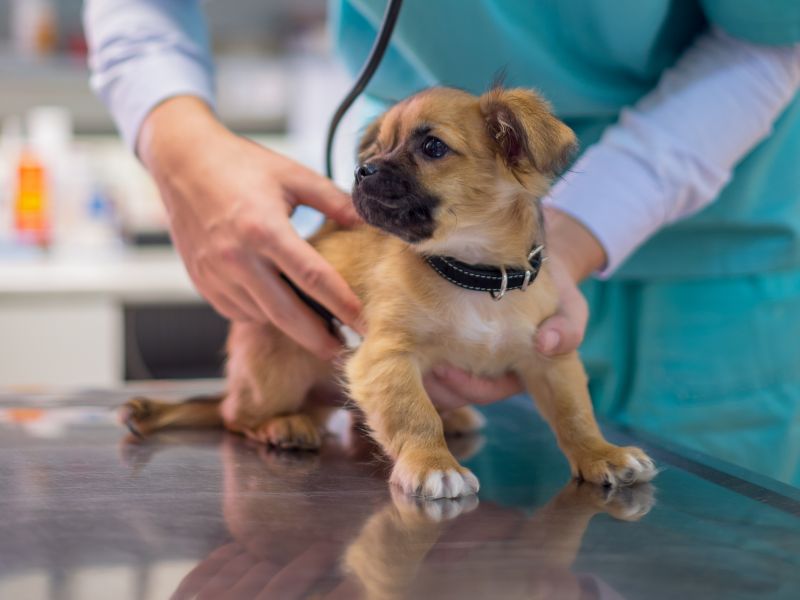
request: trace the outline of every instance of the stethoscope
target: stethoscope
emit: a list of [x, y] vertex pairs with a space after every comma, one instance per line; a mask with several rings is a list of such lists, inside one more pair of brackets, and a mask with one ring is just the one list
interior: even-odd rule
[[350, 107], [367, 86], [377, 69], [386, 51], [402, 5], [402, 0], [389, 0], [377, 35], [366, 61], [353, 86], [337, 108], [331, 120], [328, 131], [325, 152], [326, 175], [333, 179], [332, 153], [335, 134], [340, 122]]
[[[326, 174], [329, 178], [333, 179], [332, 154], [333, 144], [336, 131], [340, 122], [350, 107], [366, 87], [373, 76], [383, 57], [388, 46], [403, 0], [389, 0], [379, 31], [372, 48], [365, 63], [352, 88], [339, 105], [332, 118], [328, 129], [326, 145]], [[306, 305], [321, 317], [328, 325], [330, 331], [335, 335], [348, 347], [352, 349], [358, 346], [361, 338], [351, 329], [342, 323], [324, 306], [309, 296], [285, 275], [281, 273], [281, 277]]]

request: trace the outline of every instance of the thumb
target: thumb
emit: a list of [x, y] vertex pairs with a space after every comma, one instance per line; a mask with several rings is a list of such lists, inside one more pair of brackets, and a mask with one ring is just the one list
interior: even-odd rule
[[350, 195], [342, 190], [331, 180], [305, 167], [300, 167], [290, 180], [290, 191], [298, 201], [321, 212], [341, 225], [348, 227], [356, 225], [362, 222], [355, 209]]
[[542, 323], [536, 335], [536, 348], [538, 352], [546, 356], [554, 356], [575, 351], [580, 345], [583, 339], [588, 319], [588, 304], [582, 293], [565, 271], [557, 268], [560, 263], [553, 263], [557, 269], [553, 271], [560, 298], [560, 304], [557, 312]]
[[538, 352], [547, 356], [554, 356], [567, 353], [574, 351], [579, 347], [583, 337], [583, 333], [581, 329], [577, 327], [575, 323], [563, 315], [557, 314], [544, 321], [537, 332], [536, 337], [536, 348]]

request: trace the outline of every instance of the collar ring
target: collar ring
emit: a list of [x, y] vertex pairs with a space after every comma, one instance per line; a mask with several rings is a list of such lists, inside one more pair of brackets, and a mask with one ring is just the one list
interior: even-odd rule
[[526, 270], [525, 273], [524, 278], [520, 289], [523, 293], [524, 292], [526, 291], [529, 285], [531, 280], [532, 274], [531, 270]]
[[501, 286], [499, 291], [490, 291], [492, 298], [496, 301], [502, 299], [506, 292], [508, 287], [508, 275], [505, 266], [500, 266], [501, 276], [502, 274]]
[[544, 245], [539, 245], [532, 249], [527, 258], [529, 262], [536, 256], [541, 253], [544, 249]]

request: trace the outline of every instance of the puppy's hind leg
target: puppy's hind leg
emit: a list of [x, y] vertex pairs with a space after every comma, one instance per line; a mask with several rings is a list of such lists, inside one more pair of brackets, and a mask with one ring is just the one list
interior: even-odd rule
[[279, 449], [308, 450], [317, 450], [321, 445], [320, 425], [304, 410], [305, 399], [311, 387], [307, 380], [294, 380], [284, 376], [279, 372], [261, 373], [259, 381], [236, 393], [229, 394], [223, 405], [223, 413], [227, 427], [246, 436], [250, 439]]
[[219, 408], [223, 396], [199, 396], [177, 403], [164, 401], [145, 397], [134, 397], [118, 409], [118, 420], [133, 433], [138, 436], [145, 436], [157, 430], [183, 428], [200, 428], [221, 427], [223, 423]]
[[257, 335], [240, 330], [229, 345], [230, 357], [228, 368], [230, 391], [222, 406], [222, 413], [227, 428], [237, 431], [258, 442], [282, 449], [315, 450], [321, 446], [320, 424], [304, 406], [307, 395], [314, 385], [330, 375], [330, 367], [297, 345], [275, 329], [271, 329], [266, 336], [264, 329]]

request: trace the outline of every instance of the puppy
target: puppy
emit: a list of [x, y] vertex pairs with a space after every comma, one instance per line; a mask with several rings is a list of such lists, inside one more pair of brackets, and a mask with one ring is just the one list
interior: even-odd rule
[[[392, 490], [391, 500], [369, 517], [344, 554], [344, 572], [357, 581], [366, 599], [387, 600], [413, 598], [484, 598], [525, 599], [556, 598], [560, 600], [595, 598], [582, 583], [595, 577], [572, 572], [589, 524], [596, 515], [605, 514], [619, 521], [635, 522], [647, 515], [655, 503], [651, 484], [613, 489], [571, 481], [547, 502], [532, 512], [519, 507], [498, 506], [490, 502], [479, 504], [475, 496], [431, 502], [408, 496]], [[503, 567], [498, 567], [498, 542], [513, 550], [504, 556]], [[436, 553], [446, 553], [449, 560], [443, 560]], [[502, 593], [497, 589], [502, 580]], [[450, 526], [457, 519], [457, 527]]]
[[[391, 481], [407, 493], [435, 498], [474, 494], [480, 485], [474, 475], [456, 462], [445, 442], [446, 425], [464, 432], [481, 425], [477, 412], [465, 408], [440, 417], [423, 387], [423, 375], [436, 364], [445, 361], [484, 377], [513, 371], [519, 376], [554, 432], [575, 476], [598, 484], [617, 485], [649, 480], [656, 474], [652, 461], [638, 448], [613, 446], [604, 439], [593, 415], [586, 375], [576, 352], [550, 359], [536, 353], [533, 343], [537, 326], [556, 311], [558, 298], [546, 261], [542, 262], [543, 229], [537, 200], [547, 191], [551, 178], [566, 165], [576, 146], [574, 132], [552, 115], [548, 105], [532, 90], [495, 88], [480, 97], [455, 89], [433, 87], [398, 103], [368, 127], [361, 142], [353, 192], [354, 206], [367, 224], [353, 230], [338, 230], [329, 224], [312, 241], [321, 254], [336, 267], [363, 301], [368, 333], [359, 348], [345, 358], [344, 375], [350, 396], [362, 413], [374, 438], [394, 462]], [[316, 449], [321, 435], [303, 407], [310, 388], [335, 376], [332, 366], [315, 358], [271, 325], [233, 324], [228, 341], [227, 392], [221, 402], [172, 405], [137, 398], [126, 406], [123, 419], [140, 434], [168, 426], [208, 425], [220, 423], [255, 440], [281, 447]]]

